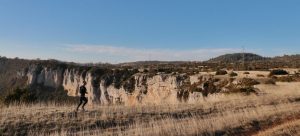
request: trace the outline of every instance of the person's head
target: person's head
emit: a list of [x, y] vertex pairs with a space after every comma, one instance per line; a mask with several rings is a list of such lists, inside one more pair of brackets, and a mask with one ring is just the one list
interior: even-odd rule
[[83, 81], [83, 82], [84, 87], [87, 83], [86, 81]]

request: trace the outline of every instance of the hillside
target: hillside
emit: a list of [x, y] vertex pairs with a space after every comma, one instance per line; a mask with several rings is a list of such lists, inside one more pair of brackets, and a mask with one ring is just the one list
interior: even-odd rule
[[207, 61], [208, 62], [213, 63], [217, 63], [221, 62], [226, 63], [230, 63], [246, 61], [247, 62], [254, 61], [269, 60], [270, 58], [263, 57], [259, 55], [251, 53], [235, 53], [231, 54], [227, 54], [219, 56], [220, 57], [213, 58]]
[[[147, 102], [158, 102], [165, 99], [177, 101], [181, 101], [184, 95], [177, 94], [182, 88], [184, 83], [188, 83], [189, 77], [181, 74], [173, 74], [164, 72], [164, 69], [151, 69], [140, 72], [137, 68], [118, 66], [114, 66], [114, 69], [110, 66], [104, 67], [78, 64], [74, 63], [74, 64], [52, 60], [37, 60], [9, 59], [4, 57], [0, 59], [0, 97], [5, 103], [30, 101], [57, 101], [66, 100], [70, 95], [70, 100], [72, 101], [74, 97], [78, 96], [78, 90], [83, 81], [87, 82], [86, 86], [88, 94], [89, 104], [100, 104], [123, 103], [121, 104], [137, 103], [142, 101]], [[172, 69], [170, 72], [176, 71]]]
[[294, 54], [296, 55], [291, 55], [277, 56], [272, 59], [273, 61], [280, 62], [284, 62], [293, 63], [297, 62], [298, 64], [300, 61], [300, 54]]
[[[246, 61], [245, 66], [247, 69], [258, 70], [282, 67], [291, 67], [296, 68], [300, 67], [299, 55], [295, 55], [270, 58], [265, 58], [256, 54], [246, 53], [237, 53], [235, 54], [227, 54], [210, 60], [206, 62], [160, 62], [156, 61], [150, 62], [140, 62], [129, 64], [118, 64], [114, 65], [108, 64], [82, 64], [63, 62], [55, 60], [29, 60], [16, 58], [10, 59], [4, 57], [0, 57], [0, 101], [4, 100], [8, 95], [12, 97], [12, 101], [23, 99], [23, 96], [18, 93], [17, 88], [22, 88], [21, 93], [27, 97], [32, 95], [36, 96], [38, 101], [56, 100], [56, 98], [63, 99], [69, 96], [72, 98], [78, 96], [78, 88], [83, 81], [88, 81], [87, 87], [89, 94], [90, 103], [100, 103], [104, 104], [117, 103], [129, 104], [130, 103], [137, 103], [143, 101], [148, 102], [165, 100], [166, 98], [171, 101], [180, 101], [189, 97], [188, 95], [184, 96], [182, 93], [190, 94], [189, 90], [193, 89], [190, 82], [197, 73], [204, 72], [211, 70], [215, 70], [219, 68], [231, 68], [235, 70], [240, 70], [244, 67], [240, 63], [230, 64], [232, 62], [242, 62], [244, 55]], [[199, 76], [195, 79], [199, 80]], [[17, 99], [14, 98], [18, 95]]]
[[[224, 75], [218, 75], [210, 69], [229, 65], [223, 63], [185, 62], [181, 65], [167, 63], [163, 64], [159, 63], [154, 67], [140, 68], [144, 65], [134, 67], [117, 65], [102, 67], [92, 64], [88, 65], [62, 62], [54, 60], [37, 60], [9, 59], [2, 57], [0, 61], [0, 99], [4, 99], [4, 104], [0, 104], [0, 117], [4, 117], [0, 123], [0, 135], [133, 135], [212, 135], [253, 135], [259, 133], [269, 135], [276, 133], [287, 133], [279, 129], [285, 128], [288, 121], [300, 119], [299, 101], [300, 95], [300, 83], [295, 78], [299, 78], [297, 73], [284, 77], [269, 77], [269, 71], [248, 71], [249, 75], [242, 71], [234, 71], [237, 75], [233, 78], [230, 74]], [[87, 96], [89, 101], [86, 107], [87, 111], [75, 111], [78, 100], [78, 89], [83, 81], [87, 82]], [[263, 62], [246, 60], [255, 67], [264, 66], [268, 68], [273, 66], [265, 63], [274, 63], [270, 60]], [[278, 61], [284, 61], [288, 56], [277, 57]], [[299, 135], [300, 131], [294, 131], [289, 135]], [[294, 122], [293, 127], [295, 128], [299, 126], [298, 122]], [[229, 64], [238, 69], [238, 64]], [[22, 88], [16, 91], [11, 88]], [[274, 66], [278, 66], [277, 61]], [[5, 92], [10, 95], [5, 96]]]

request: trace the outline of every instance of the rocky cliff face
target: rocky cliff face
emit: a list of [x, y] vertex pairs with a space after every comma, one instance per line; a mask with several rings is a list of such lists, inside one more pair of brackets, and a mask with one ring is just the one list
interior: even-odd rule
[[52, 87], [56, 88], [62, 85], [63, 77], [63, 70], [61, 69], [54, 69], [56, 70], [49, 68], [42, 68], [38, 66], [31, 66], [25, 74], [20, 74], [22, 75], [26, 75], [28, 80], [27, 79], [27, 84], [29, 85], [38, 84], [43, 85], [48, 87]]
[[151, 76], [147, 74], [138, 72], [132, 75], [121, 83], [115, 82], [120, 78], [125, 77], [122, 75], [117, 76], [113, 74], [109, 75], [105, 73], [100, 74], [91, 72], [90, 71], [84, 72], [74, 69], [67, 69], [59, 68], [53, 69], [45, 67], [34, 66], [30, 66], [28, 70], [24, 71], [20, 76], [26, 76], [28, 80], [27, 81], [27, 85], [42, 85], [48, 87], [56, 88], [62, 86], [67, 92], [68, 96], [79, 96], [79, 88], [84, 80], [87, 82], [86, 89], [87, 87], [88, 92], [87, 96], [89, 100], [89, 104], [110, 104], [121, 103], [127, 105], [134, 105], [140, 103], [146, 104], [149, 103], [158, 103], [156, 104], [167, 102], [171, 103], [175, 103], [179, 102], [178, 92], [188, 90], [183, 90], [182, 85], [193, 82], [197, 82], [198, 78], [194, 76], [191, 78], [187, 76], [183, 75], [169, 74], [159, 74]]

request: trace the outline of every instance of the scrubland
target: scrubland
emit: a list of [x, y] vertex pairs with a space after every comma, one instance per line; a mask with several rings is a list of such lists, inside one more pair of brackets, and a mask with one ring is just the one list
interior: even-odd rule
[[270, 85], [262, 84], [254, 86], [260, 89], [261, 93], [248, 95], [240, 94], [214, 94], [210, 95], [206, 98], [200, 98], [198, 102], [176, 104], [164, 103], [157, 105], [144, 105], [126, 106], [118, 105], [96, 106], [88, 106], [86, 111], [82, 111], [74, 112], [76, 105], [64, 105], [52, 103], [42, 103], [30, 105], [26, 104], [13, 104], [9, 106], [2, 106], [0, 113], [0, 135], [127, 135], [131, 136], [136, 135], [229, 135], [282, 135], [286, 134], [291, 135], [295, 135], [299, 134], [300, 104], [300, 82], [279, 82], [274, 85]]

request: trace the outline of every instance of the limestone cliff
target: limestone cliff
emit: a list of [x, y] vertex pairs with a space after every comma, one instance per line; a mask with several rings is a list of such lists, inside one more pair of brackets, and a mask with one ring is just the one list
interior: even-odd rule
[[[79, 88], [83, 81], [87, 82], [86, 89], [87, 87], [88, 92], [87, 96], [89, 100], [89, 104], [110, 104], [121, 103], [127, 105], [132, 105], [140, 103], [146, 104], [149, 103], [157, 103], [157, 104], [166, 102], [175, 103], [179, 102], [178, 92], [183, 91], [189, 91], [187, 90], [183, 90], [182, 86], [187, 83], [190, 84], [190, 77], [185, 75], [175, 74], [162, 74], [150, 75], [146, 73], [141, 73], [137, 72], [131, 75], [121, 81], [117, 78], [123, 78], [126, 73], [124, 75], [120, 74], [119, 75], [110, 71], [111, 73], [86, 71], [85, 72], [75, 69], [70, 68], [70, 69], [42, 67], [37, 66], [33, 65], [34, 66], [30, 66], [28, 70], [23, 72], [20, 76], [27, 76], [27, 85], [42, 85], [48, 87], [56, 88], [62, 86], [67, 92], [69, 96], [79, 96]], [[197, 78], [195, 76], [191, 78], [192, 82], [196, 82]]]

